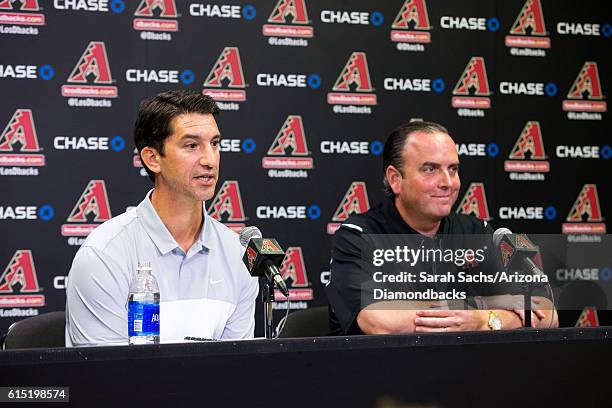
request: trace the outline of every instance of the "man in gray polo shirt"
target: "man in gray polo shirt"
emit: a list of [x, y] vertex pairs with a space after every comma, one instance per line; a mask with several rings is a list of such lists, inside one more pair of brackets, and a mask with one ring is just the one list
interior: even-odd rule
[[253, 338], [255, 301], [258, 290], [258, 281], [250, 276], [241, 260], [243, 249], [236, 234], [206, 213], [203, 202], [213, 197], [219, 171], [220, 153], [220, 133], [215, 120], [219, 109], [212, 98], [193, 91], [177, 90], [162, 93], [141, 103], [133, 137], [144, 167], [155, 186], [137, 207], [102, 224], [92, 232], [75, 256], [69, 275], [66, 310], [66, 346], [117, 344], [127, 344], [127, 301], [129, 288], [139, 262], [149, 261], [159, 286], [161, 297], [161, 342], [181, 341], [187, 336], [224, 339]]

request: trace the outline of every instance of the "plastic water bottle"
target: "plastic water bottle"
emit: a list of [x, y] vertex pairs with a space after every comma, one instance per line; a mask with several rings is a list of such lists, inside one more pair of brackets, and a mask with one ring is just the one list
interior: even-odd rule
[[130, 286], [128, 298], [128, 330], [129, 344], [158, 344], [160, 340], [160, 294], [158, 285], [156, 280], [152, 273], [150, 262], [139, 262], [136, 275]]

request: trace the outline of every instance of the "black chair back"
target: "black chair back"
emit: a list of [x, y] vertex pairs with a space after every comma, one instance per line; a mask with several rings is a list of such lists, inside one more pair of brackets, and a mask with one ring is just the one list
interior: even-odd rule
[[328, 308], [326, 305], [321, 307], [315, 307], [289, 313], [285, 326], [279, 336], [281, 338], [304, 337], [312, 337], [325, 336], [330, 334]]
[[6, 335], [3, 346], [4, 349], [43, 348], [52, 347], [65, 347], [65, 311], [59, 311], [57, 312], [51, 312], [24, 319], [13, 324]]

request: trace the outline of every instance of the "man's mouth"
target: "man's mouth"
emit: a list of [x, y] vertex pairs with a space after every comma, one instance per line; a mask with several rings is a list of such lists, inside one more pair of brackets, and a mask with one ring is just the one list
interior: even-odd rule
[[201, 175], [199, 176], [195, 176], [194, 178], [201, 181], [206, 184], [208, 184], [214, 181], [214, 176], [210, 175]]

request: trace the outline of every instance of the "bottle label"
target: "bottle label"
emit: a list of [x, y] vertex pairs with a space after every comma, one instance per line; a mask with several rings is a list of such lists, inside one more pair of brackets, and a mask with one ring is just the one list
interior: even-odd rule
[[160, 332], [160, 304], [148, 303], [136, 301], [128, 301], [128, 337], [141, 336], [159, 336]]

